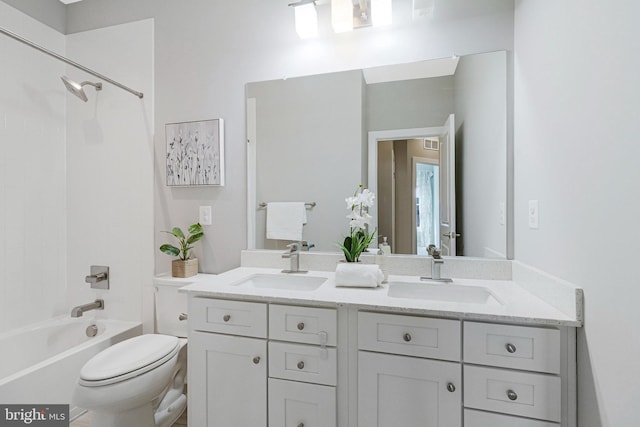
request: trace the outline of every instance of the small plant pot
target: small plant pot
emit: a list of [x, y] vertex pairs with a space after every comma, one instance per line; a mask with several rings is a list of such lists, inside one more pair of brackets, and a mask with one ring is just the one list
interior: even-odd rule
[[172, 260], [172, 277], [183, 278], [194, 276], [198, 273], [198, 261], [197, 257], [192, 259], [184, 260]]

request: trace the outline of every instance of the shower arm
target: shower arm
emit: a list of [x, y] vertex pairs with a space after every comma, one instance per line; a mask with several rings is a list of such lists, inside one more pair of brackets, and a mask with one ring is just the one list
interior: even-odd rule
[[96, 77], [131, 93], [139, 98], [143, 98], [143, 93], [134, 90], [97, 72], [90, 69], [69, 59], [39, 45], [8, 30], [0, 26], [0, 33], [5, 35], [57, 59], [83, 71], [84, 71]]

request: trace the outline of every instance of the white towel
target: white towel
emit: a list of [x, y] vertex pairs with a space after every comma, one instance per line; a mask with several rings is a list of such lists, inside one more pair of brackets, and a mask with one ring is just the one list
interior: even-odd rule
[[303, 225], [307, 223], [305, 202], [272, 202], [267, 204], [266, 237], [270, 239], [302, 241]]
[[374, 264], [346, 263], [338, 263], [335, 274], [335, 286], [362, 287], [369, 287], [373, 288], [381, 285], [384, 276], [378, 265]]

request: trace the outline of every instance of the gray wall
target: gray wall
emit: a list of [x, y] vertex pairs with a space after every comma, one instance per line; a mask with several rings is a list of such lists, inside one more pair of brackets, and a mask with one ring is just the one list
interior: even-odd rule
[[457, 225], [462, 237], [458, 242], [463, 244], [463, 254], [468, 256], [491, 257], [506, 257], [506, 225], [500, 223], [500, 203], [504, 204], [506, 217], [507, 112], [506, 107], [507, 88], [506, 83], [506, 52], [495, 52], [489, 54], [464, 56], [460, 60], [455, 75], [456, 156], [457, 172], [456, 188], [458, 196], [457, 216], [461, 221]]
[[[640, 417], [639, 390], [640, 320], [640, 272], [638, 268], [640, 229], [639, 167], [640, 147], [637, 140], [640, 133], [640, 57], [638, 53], [640, 3], [618, 0], [603, 3], [593, 0], [567, 0], [559, 2], [526, 0], [517, 2], [515, 64], [515, 232], [517, 259], [583, 287], [585, 299], [585, 327], [578, 330], [578, 423], [580, 427], [617, 427], [638, 425]], [[539, 200], [539, 229], [529, 229], [527, 220], [528, 200]], [[579, 19], [568, 20], [579, 10]]]
[[2, 0], [3, 2], [49, 26], [61, 33], [66, 33], [66, 24], [67, 18], [65, 5], [59, 1], [47, 0]]
[[[316, 244], [316, 250], [337, 251], [336, 243], [348, 233], [347, 211], [344, 199], [352, 194], [361, 182], [363, 172], [360, 168], [362, 110], [362, 73], [358, 70], [298, 78], [247, 84], [247, 97], [256, 99], [256, 159], [256, 202], [289, 201], [311, 201], [318, 204], [307, 212], [307, 224], [303, 229], [303, 239]], [[265, 239], [266, 209], [257, 209], [256, 214], [256, 248], [281, 249], [289, 242]]]
[[454, 108], [454, 100], [453, 96], [454, 82], [452, 76], [372, 84], [367, 86], [366, 118], [369, 131], [416, 128], [442, 126], [445, 121]]
[[[247, 82], [330, 72], [382, 65], [504, 49], [511, 50], [513, 45], [513, 2], [501, 0], [454, 0], [438, 3], [433, 18], [415, 22], [411, 20], [411, 0], [394, 0], [394, 24], [388, 28], [359, 30], [346, 34], [333, 34], [330, 23], [329, 4], [319, 5], [320, 34], [317, 40], [300, 40], [294, 30], [293, 12], [287, 3], [258, 0], [224, 1], [196, 0], [175, 1], [137, 0], [85, 0], [67, 7], [67, 31], [74, 32], [149, 17], [155, 18], [155, 133], [156, 167], [155, 211], [156, 247], [159, 246], [160, 232], [173, 226], [190, 224], [197, 219], [199, 205], [213, 205], [213, 225], [205, 229], [206, 236], [195, 252], [201, 260], [201, 271], [213, 273], [224, 271], [240, 264], [240, 252], [246, 245], [246, 153], [244, 87]], [[223, 188], [167, 188], [164, 184], [164, 123], [217, 117], [225, 118], [227, 185]], [[156, 272], [168, 272], [170, 257], [156, 251]]]

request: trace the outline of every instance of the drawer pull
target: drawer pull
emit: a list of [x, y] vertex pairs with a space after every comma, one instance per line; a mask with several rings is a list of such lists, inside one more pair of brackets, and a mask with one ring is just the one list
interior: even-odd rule
[[261, 359], [259, 358], [261, 357], [257, 356], [255, 357], [254, 357], [252, 361], [253, 361], [254, 364], [259, 364]]
[[299, 322], [297, 325], [297, 329], [301, 331], [304, 329], [305, 325], [303, 322]]
[[507, 393], [507, 397], [512, 401], [518, 400], [517, 399], [518, 397], [516, 392], [512, 390], [508, 390]]
[[507, 344], [506, 345], [506, 350], [510, 353], [515, 353], [517, 349], [516, 348], [513, 344], [509, 343]]
[[230, 320], [231, 316], [228, 314], [227, 314], [223, 316], [223, 320], [224, 322], [228, 322]]
[[403, 336], [404, 341], [406, 342], [410, 342], [412, 339], [411, 335], [409, 333], [405, 333]]
[[304, 427], [304, 423], [303, 422], [299, 422], [301, 423], [297, 424], [297, 427]]
[[452, 383], [448, 383], [447, 385], [447, 389], [448, 391], [453, 393], [454, 391], [455, 393], [456, 388], [454, 384]]
[[297, 364], [298, 369], [302, 370], [304, 367], [305, 366], [303, 361], [299, 361]]

